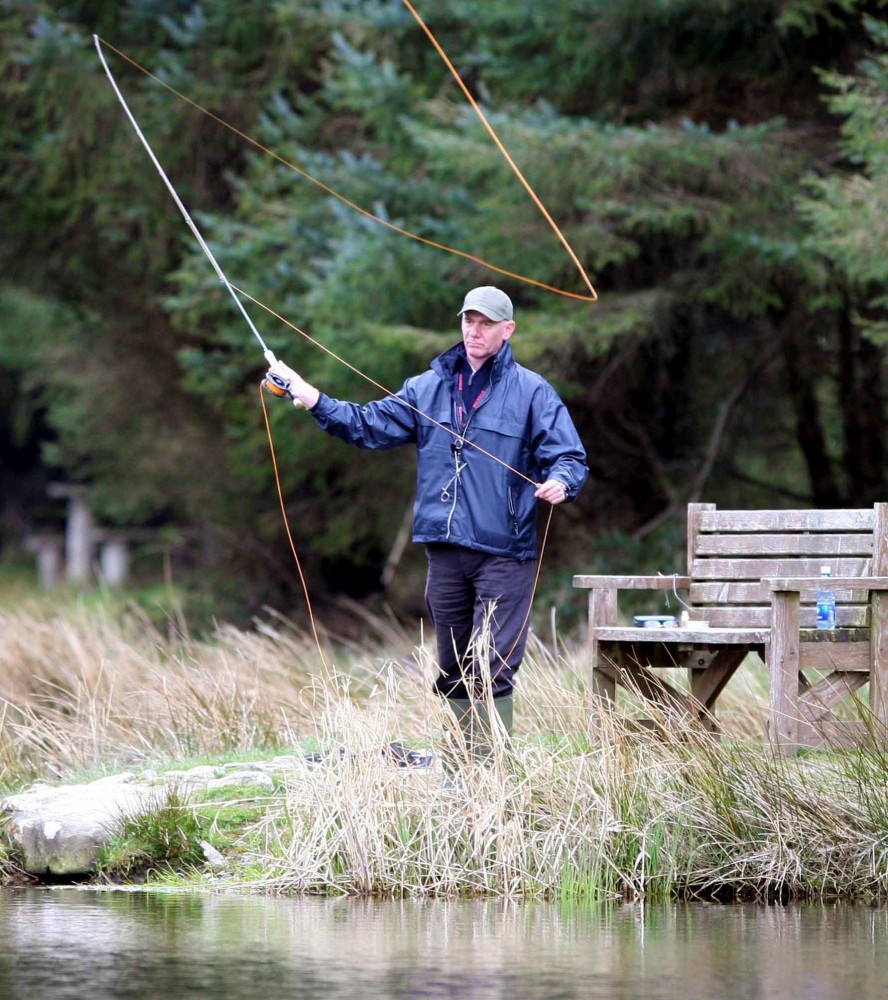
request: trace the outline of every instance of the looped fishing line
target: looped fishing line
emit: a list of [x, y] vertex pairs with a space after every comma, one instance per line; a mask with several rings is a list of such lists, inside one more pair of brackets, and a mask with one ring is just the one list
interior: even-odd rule
[[595, 302], [598, 296], [584, 268], [564, 235], [504, 146], [432, 32], [407, 0], [402, 1], [430, 39], [501, 153], [570, 256], [590, 294], [571, 292], [530, 277], [503, 268], [475, 255], [416, 234], [385, 219], [362, 207], [294, 163], [178, 90], [121, 50], [97, 35], [97, 40], [146, 76], [195, 109], [288, 168], [353, 210], [392, 231], [426, 245], [463, 258], [502, 275], [560, 296], [580, 301]]
[[[95, 35], [96, 42], [106, 46], [137, 69], [185, 102], [265, 153], [271, 156], [353, 210], [393, 231], [422, 243], [469, 260], [505, 276], [567, 298], [594, 303], [598, 297], [586, 272], [570, 244], [501, 141], [435, 36], [408, 0], [402, 1], [427, 36], [501, 153], [568, 253], [589, 291], [588, 295], [566, 291], [532, 278], [509, 271], [473, 255], [415, 234], [380, 217], [356, 204], [293, 163], [177, 90], [113, 45]], [[223, 284], [251, 301], [388, 395], [395, 394], [287, 320], [261, 301], [228, 281], [178, 196], [129, 109], [100, 51], [100, 58], [117, 96], [139, 137], [201, 247], [210, 260]], [[305, 597], [313, 636], [324, 668], [328, 669], [321, 644], [307, 584], [293, 539], [285, 505], [270, 423], [264, 397], [260, 386], [261, 402], [279, 502], [287, 536]], [[401, 397], [397, 397], [409, 408], [508, 469], [532, 485], [539, 485], [498, 457], [414, 407]], [[527, 625], [540, 576], [547, 538], [554, 510], [551, 505], [542, 538], [536, 574], [528, 608], [519, 636]], [[264, 342], [237, 297], [233, 295], [235, 302], [261, 345], [265, 348]], [[509, 657], [517, 644], [517, 638], [505, 659]]]

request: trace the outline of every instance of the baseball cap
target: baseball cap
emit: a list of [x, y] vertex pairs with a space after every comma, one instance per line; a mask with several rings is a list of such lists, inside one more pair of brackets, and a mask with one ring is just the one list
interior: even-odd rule
[[465, 297], [462, 307], [458, 315], [462, 315], [465, 311], [478, 311], [493, 321], [513, 320], [513, 307], [511, 299], [501, 290], [493, 286], [482, 286], [470, 290]]

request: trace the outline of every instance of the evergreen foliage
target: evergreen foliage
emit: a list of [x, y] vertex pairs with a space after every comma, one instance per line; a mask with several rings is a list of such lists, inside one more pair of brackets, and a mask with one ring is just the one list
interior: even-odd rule
[[[466, 287], [500, 282], [518, 305], [517, 356], [549, 377], [566, 398], [588, 447], [594, 477], [579, 506], [561, 511], [548, 558], [551, 569], [627, 568], [658, 569], [689, 499], [745, 506], [867, 505], [886, 491], [883, 355], [888, 341], [886, 138], [888, 134], [888, 37], [882, 0], [571, 0], [549, 5], [513, 0], [417, 4], [504, 141], [591, 273], [601, 297], [595, 306], [564, 300], [387, 230], [185, 103], [112, 52], [107, 56], [141, 126], [231, 281], [391, 390], [459, 337], [454, 315]], [[173, 205], [106, 83], [90, 37], [95, 31], [171, 85], [353, 202], [398, 226], [566, 290], [583, 291], [571, 262], [500, 156], [401, 0], [277, 0], [272, 4], [88, 0], [22, 4], [0, 0], [0, 131], [8, 162], [0, 177], [0, 471], [4, 484], [0, 542], [12, 543], [49, 478], [83, 480], [107, 524], [179, 524], [195, 539], [194, 564], [204, 581], [211, 566], [243, 607], [279, 600], [295, 581], [277, 507], [257, 388], [265, 364], [254, 340]], [[413, 460], [407, 453], [365, 456], [312, 429], [309, 417], [269, 403], [288, 514], [316, 592], [371, 594], [411, 499]], [[381, 391], [249, 302], [248, 309], [271, 349], [331, 395], [368, 400]], [[388, 598], [401, 608], [417, 610], [412, 554]]]

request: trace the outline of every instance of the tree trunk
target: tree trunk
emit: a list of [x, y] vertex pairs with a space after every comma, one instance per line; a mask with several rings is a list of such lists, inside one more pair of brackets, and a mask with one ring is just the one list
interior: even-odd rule
[[869, 505], [882, 493], [884, 477], [882, 382], [882, 353], [876, 345], [862, 338], [852, 318], [850, 304], [846, 301], [839, 318], [840, 366], [840, 399], [844, 437], [844, 461], [847, 502], [853, 505]]
[[789, 395], [795, 413], [797, 439], [808, 468], [813, 504], [820, 508], [834, 508], [841, 505], [841, 494], [827, 447], [816, 389], [821, 367], [814, 356], [816, 349], [814, 338], [807, 324], [794, 322], [792, 317], [788, 317], [788, 330], [784, 343], [784, 355]]

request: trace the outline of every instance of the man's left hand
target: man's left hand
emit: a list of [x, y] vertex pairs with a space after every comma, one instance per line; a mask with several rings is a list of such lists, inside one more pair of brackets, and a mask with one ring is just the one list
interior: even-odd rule
[[550, 479], [538, 486], [535, 492], [535, 497], [555, 505], [565, 502], [567, 498], [567, 489], [563, 482], [556, 479]]

